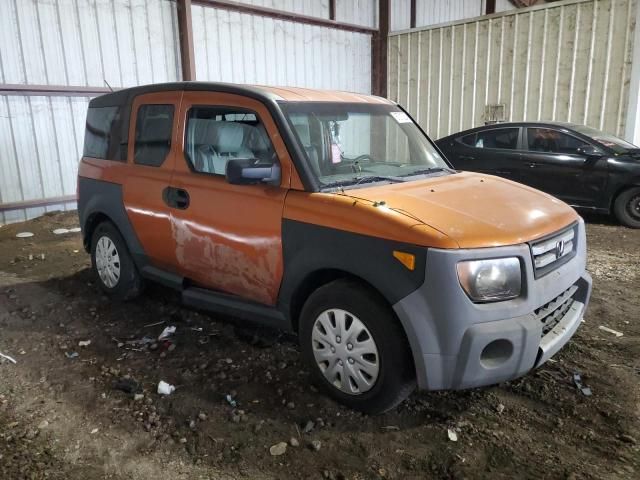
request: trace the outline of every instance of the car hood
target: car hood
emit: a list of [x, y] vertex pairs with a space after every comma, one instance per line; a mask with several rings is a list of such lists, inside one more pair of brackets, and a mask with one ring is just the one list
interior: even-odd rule
[[451, 238], [462, 248], [479, 248], [518, 244], [539, 238], [561, 229], [580, 218], [573, 209], [561, 201], [532, 188], [494, 176], [464, 172], [416, 181], [383, 185], [344, 191], [344, 195], [379, 203], [384, 202], [387, 208], [401, 212], [437, 230]]

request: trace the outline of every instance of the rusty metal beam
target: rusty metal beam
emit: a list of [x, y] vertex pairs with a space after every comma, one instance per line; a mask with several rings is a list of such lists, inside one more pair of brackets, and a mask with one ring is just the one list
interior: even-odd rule
[[111, 89], [104, 87], [71, 86], [59, 85], [38, 85], [16, 84], [0, 84], [0, 95], [48, 96], [96, 96], [111, 93]]
[[9, 211], [30, 208], [42, 207], [78, 201], [77, 200], [76, 195], [66, 195], [68, 196], [53, 197], [42, 199], [15, 202], [0, 204], [0, 211]]
[[374, 28], [339, 22], [332, 20], [304, 15], [248, 4], [244, 4], [229, 0], [191, 0], [195, 4], [244, 13], [263, 16], [288, 21], [325, 27], [361, 33], [375, 34], [378, 31]]
[[416, 26], [416, 0], [411, 0], [410, 5], [410, 28], [415, 28]]
[[379, 0], [378, 5], [378, 29], [372, 36], [372, 76], [371, 83], [372, 93], [383, 97], [387, 97], [387, 71], [389, 20], [389, 0]]
[[192, 23], [191, 0], [178, 0], [177, 4], [178, 20], [179, 44], [182, 68], [182, 76], [184, 81], [191, 81], [196, 79], [195, 62], [195, 57], [193, 39]]

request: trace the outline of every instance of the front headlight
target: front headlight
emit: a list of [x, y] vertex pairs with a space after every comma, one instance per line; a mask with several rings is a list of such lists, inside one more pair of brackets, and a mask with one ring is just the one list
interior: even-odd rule
[[519, 259], [514, 257], [506, 258], [466, 261], [458, 262], [457, 267], [457, 272], [460, 284], [473, 302], [492, 302], [508, 300], [518, 297], [521, 292], [521, 269]]

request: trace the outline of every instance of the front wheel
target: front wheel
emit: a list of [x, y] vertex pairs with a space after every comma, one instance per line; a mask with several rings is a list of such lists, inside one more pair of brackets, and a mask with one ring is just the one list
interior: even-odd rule
[[631, 228], [640, 228], [640, 187], [634, 187], [623, 192], [616, 198], [614, 206], [614, 213], [619, 222], [624, 225]]
[[372, 414], [382, 413], [394, 407], [404, 400], [415, 389], [415, 373], [410, 349], [403, 330], [389, 306], [375, 293], [354, 281], [341, 279], [321, 287], [310, 296], [301, 312], [299, 336], [303, 355], [311, 371], [313, 380], [328, 394], [339, 402], [359, 411]]

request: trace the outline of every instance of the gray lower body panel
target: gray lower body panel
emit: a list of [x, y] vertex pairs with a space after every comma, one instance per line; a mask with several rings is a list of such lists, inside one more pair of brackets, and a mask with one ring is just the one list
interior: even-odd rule
[[[489, 385], [516, 378], [541, 365], [565, 345], [580, 325], [591, 294], [591, 278], [585, 270], [586, 258], [583, 223], [579, 227], [581, 242], [573, 259], [542, 278], [534, 278], [529, 248], [525, 245], [463, 251], [430, 250], [427, 256], [426, 280], [423, 286], [394, 305], [394, 309], [406, 332], [414, 356], [418, 386], [425, 390], [460, 389]], [[455, 266], [458, 261], [479, 258], [496, 258], [514, 255], [521, 259], [525, 272], [523, 295], [517, 299], [489, 304], [476, 304], [469, 299], [458, 282]], [[568, 290], [571, 297], [564, 296]], [[547, 316], [549, 311], [555, 314]]]

